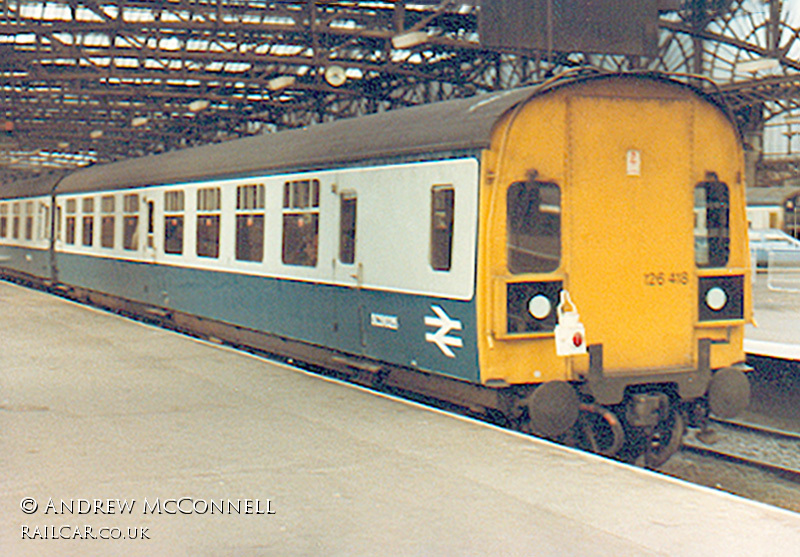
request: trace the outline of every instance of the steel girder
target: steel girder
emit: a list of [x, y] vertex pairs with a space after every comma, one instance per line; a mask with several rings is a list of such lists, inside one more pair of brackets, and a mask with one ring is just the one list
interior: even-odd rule
[[[687, 0], [670, 10], [670, 2], [661, 2], [659, 54], [651, 58], [590, 54], [505, 51], [482, 48], [478, 31], [478, 1], [384, 1], [248, 2], [237, 0], [107, 0], [2, 0], [0, 15], [0, 133], [0, 164], [5, 170], [47, 166], [69, 166], [106, 161], [405, 106], [519, 86], [573, 67], [591, 66], [609, 69], [651, 69], [708, 76], [747, 125], [798, 108], [800, 81], [800, 38], [791, 11], [780, 0], [766, 4], [759, 0]], [[763, 59], [772, 67], [756, 69]]]

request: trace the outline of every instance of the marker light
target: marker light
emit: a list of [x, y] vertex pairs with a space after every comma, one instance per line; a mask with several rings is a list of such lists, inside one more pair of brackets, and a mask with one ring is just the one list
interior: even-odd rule
[[728, 296], [722, 288], [718, 287], [713, 287], [706, 293], [705, 300], [708, 307], [717, 312], [726, 306], [728, 300]]

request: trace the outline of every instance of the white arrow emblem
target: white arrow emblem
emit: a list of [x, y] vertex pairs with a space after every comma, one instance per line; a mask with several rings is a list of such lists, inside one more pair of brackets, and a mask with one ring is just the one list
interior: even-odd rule
[[454, 330], [458, 331], [462, 329], [462, 323], [458, 320], [451, 319], [440, 306], [432, 305], [431, 308], [437, 317], [425, 316], [424, 321], [425, 325], [431, 327], [439, 327], [435, 333], [425, 333], [425, 341], [433, 343], [448, 357], [455, 358], [455, 354], [449, 347], [463, 347], [463, 343], [461, 338], [447, 335]]

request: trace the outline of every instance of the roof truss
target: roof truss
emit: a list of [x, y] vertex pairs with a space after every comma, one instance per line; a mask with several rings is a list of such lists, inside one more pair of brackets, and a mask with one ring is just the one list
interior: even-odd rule
[[[750, 114], [753, 107], [766, 107], [766, 118], [797, 109], [800, 101], [800, 36], [781, 1], [770, 2], [770, 11], [758, 0], [661, 2], [659, 55], [649, 58], [589, 54], [504, 51], [482, 48], [478, 31], [479, 1], [411, 0], [268, 2], [233, 0], [2, 0], [0, 7], [0, 127], [0, 170], [13, 174], [49, 166], [71, 166], [108, 161], [329, 120], [512, 87], [538, 80], [570, 67], [589, 65], [611, 69], [646, 68], [710, 76], [740, 114]], [[763, 60], [775, 60], [772, 69], [743, 72], [739, 68]], [[417, 44], [397, 42], [398, 36], [416, 32]]]

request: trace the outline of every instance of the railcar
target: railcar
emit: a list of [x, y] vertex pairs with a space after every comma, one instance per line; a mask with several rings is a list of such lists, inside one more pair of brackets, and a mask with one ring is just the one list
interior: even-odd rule
[[751, 317], [742, 146], [736, 128], [724, 107], [698, 89], [657, 74], [574, 74], [530, 87], [335, 122], [84, 169], [64, 177], [48, 191], [24, 201], [2, 199], [2, 216], [33, 213], [44, 221], [35, 267], [24, 266], [19, 234], [0, 227], [5, 270], [14, 277], [42, 281], [74, 297], [156, 319], [177, 328], [324, 366], [367, 384], [407, 390], [499, 417], [523, 430], [657, 466], [678, 449], [686, 425], [701, 427], [709, 412], [731, 417], [746, 407], [750, 396], [742, 346], [744, 326]]
[[0, 188], [0, 276], [21, 280], [34, 280], [49, 284], [52, 277], [53, 252], [52, 247], [52, 222], [53, 190], [58, 181], [58, 177], [54, 175], [46, 175], [40, 178], [4, 184]]

